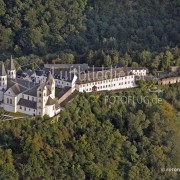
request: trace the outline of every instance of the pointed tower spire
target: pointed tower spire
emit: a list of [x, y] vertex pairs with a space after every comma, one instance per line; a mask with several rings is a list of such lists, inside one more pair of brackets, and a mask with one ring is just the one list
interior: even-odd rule
[[47, 77], [47, 81], [52, 80], [54, 80], [54, 76], [53, 78], [52, 74], [50, 70]]
[[16, 70], [15, 67], [14, 62], [11, 54], [11, 57], [8, 70]]
[[0, 68], [0, 76], [6, 76], [7, 75], [5, 67], [3, 61], [2, 64]]
[[12, 56], [11, 54], [11, 57], [8, 69], [8, 77], [14, 79], [16, 78], [16, 70]]

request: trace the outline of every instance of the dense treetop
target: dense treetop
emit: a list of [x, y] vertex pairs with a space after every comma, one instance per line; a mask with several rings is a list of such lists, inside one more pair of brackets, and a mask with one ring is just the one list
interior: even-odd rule
[[106, 51], [114, 49], [124, 54], [127, 52], [136, 60], [136, 54], [145, 50], [156, 52], [164, 51], [165, 47], [173, 48], [179, 45], [180, 39], [179, 26], [180, 28], [180, 18], [179, 14], [180, 10], [180, 4], [178, 0], [140, 0], [136, 1], [124, 0], [119, 1], [113, 0], [72, 0], [45, 0], [31, 0], [27, 1], [17, 0], [0, 0], [0, 53], [4, 53], [4, 55], [1, 54], [2, 58], [7, 58], [7, 53], [19, 56], [33, 54], [44, 56], [48, 54], [60, 54], [66, 52], [70, 52], [79, 58], [84, 57], [91, 51], [103, 50]]
[[[54, 121], [54, 123], [47, 117], [34, 120], [22, 120], [0, 122], [0, 145], [6, 145], [0, 148], [0, 179], [39, 179], [131, 179], [143, 180], [160, 179], [178, 179], [178, 172], [163, 172], [160, 168], [175, 168], [180, 166], [180, 161], [179, 150], [180, 146], [179, 141], [179, 135], [180, 117], [178, 113], [180, 109], [180, 85], [175, 85], [168, 87], [164, 87], [164, 94], [158, 94], [150, 93], [144, 88], [135, 90], [134, 92], [110, 92], [90, 94], [81, 94], [74, 99], [71, 103], [67, 104], [65, 108], [62, 112], [58, 122]], [[127, 96], [134, 96], [138, 98], [142, 96], [147, 96], [150, 103], [137, 103], [137, 101], [126, 103], [118, 99], [114, 104], [110, 96], [116, 96], [120, 97]], [[162, 98], [161, 103], [152, 103], [151, 99], [157, 99]]]

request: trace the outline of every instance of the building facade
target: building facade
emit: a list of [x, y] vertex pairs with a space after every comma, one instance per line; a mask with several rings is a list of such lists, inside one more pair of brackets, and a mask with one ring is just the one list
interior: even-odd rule
[[[80, 67], [78, 69], [77, 65], [60, 65], [57, 67], [64, 67], [59, 69], [54, 67], [56, 65], [47, 65], [41, 70], [36, 71], [28, 70], [25, 72], [23, 72], [21, 77], [17, 79], [16, 73], [16, 69], [12, 58], [12, 56], [7, 70], [2, 62], [0, 70], [0, 106], [6, 111], [15, 113], [19, 112], [33, 116], [42, 116], [47, 115], [50, 117], [52, 117], [61, 111], [60, 104], [69, 96], [75, 91], [82, 92], [108, 91], [122, 89], [132, 88], [137, 87], [136, 81], [142, 77], [146, 76], [147, 70], [144, 68], [137, 68], [123, 67], [115, 68], [109, 67], [100, 69], [100, 67], [92, 68], [85, 64], [79, 65]], [[60, 93], [55, 98], [55, 88], [62, 89]]]
[[51, 73], [52, 72], [49, 72], [45, 82], [36, 83], [31, 81], [22, 79], [20, 78], [16, 78], [16, 69], [14, 65], [13, 59], [11, 57], [9, 68], [8, 66], [7, 72], [3, 63], [2, 63], [0, 70], [0, 93], [1, 107], [6, 111], [11, 112], [15, 112], [13, 113], [19, 112], [33, 116], [42, 116], [47, 115], [50, 117], [52, 117], [60, 112], [60, 107], [57, 100], [55, 98], [55, 81]]

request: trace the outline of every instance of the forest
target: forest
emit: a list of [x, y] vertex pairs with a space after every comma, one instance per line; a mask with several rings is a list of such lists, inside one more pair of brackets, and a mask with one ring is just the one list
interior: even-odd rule
[[[58, 121], [53, 122], [47, 117], [41, 118], [34, 120], [18, 120], [6, 122], [0, 122], [0, 146], [5, 145], [0, 151], [0, 179], [60, 179], [109, 179], [148, 180], [155, 179], [159, 180], [166, 179], [179, 179], [179, 174], [176, 172], [164, 172], [160, 170], [163, 168], [178, 168], [180, 165], [180, 156], [179, 152], [180, 146], [179, 136], [180, 116], [179, 112], [180, 108], [180, 84], [161, 87], [164, 90], [162, 94], [149, 93], [145, 87], [127, 92], [109, 92], [86, 94], [79, 94], [73, 101], [66, 105]], [[135, 96], [140, 98], [142, 96], [148, 96], [150, 103], [143, 103], [131, 102], [126, 104], [120, 101], [113, 103], [109, 101], [105, 101], [105, 96]], [[162, 98], [161, 103], [152, 103], [151, 99]]]
[[135, 1], [131, 0], [95, 0], [65, 0], [30, 0], [26, 1], [20, 0], [0, 0], [0, 59], [3, 60], [9, 59], [12, 54], [18, 61], [18, 58], [24, 57], [24, 61], [28, 61], [28, 59], [33, 57], [42, 59], [44, 62], [65, 63], [88, 63], [91, 65], [101, 66], [103, 64], [106, 66], [113, 65], [120, 61], [129, 66], [148, 66], [153, 70], [168, 70], [170, 65], [180, 65], [180, 61], [179, 57], [180, 53], [179, 47], [180, 39], [180, 0], [139, 0]]
[[[150, 84], [140, 82], [140, 87], [134, 90], [126, 92], [121, 91], [86, 94], [80, 94], [72, 101], [66, 105], [58, 120], [53, 122], [46, 116], [41, 118], [0, 122], [0, 180], [33, 179], [53, 179], [74, 180], [78, 179], [143, 180], [153, 180], [180, 179], [180, 174], [176, 172], [164, 172], [161, 168], [180, 168], [180, 143], [179, 139], [180, 133], [180, 84], [157, 87], [164, 91], [158, 94], [149, 92]], [[6, 65], [12, 54], [17, 67], [34, 61], [40, 66], [46, 63], [87, 63], [91, 66], [111, 66], [120, 61], [127, 66], [146, 66], [152, 74], [158, 71], [168, 72], [171, 66], [180, 66], [180, 0], [175, 0], [45, 0], [0, 0], [0, 61], [6, 61]], [[104, 99], [115, 96], [121, 97], [133, 96], [137, 98], [148, 96], [150, 103], [139, 103], [135, 102], [125, 103], [117, 100], [113, 103]], [[162, 103], [152, 103], [152, 99], [162, 98]], [[0, 108], [0, 117], [4, 112]], [[34, 64], [33, 69], [37, 68]]]

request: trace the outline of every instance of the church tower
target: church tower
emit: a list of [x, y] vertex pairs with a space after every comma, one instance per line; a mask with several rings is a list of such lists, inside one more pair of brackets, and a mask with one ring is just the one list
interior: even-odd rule
[[14, 79], [16, 78], [16, 71], [14, 63], [12, 56], [11, 57], [11, 58], [8, 69], [8, 77]]
[[5, 67], [3, 61], [2, 64], [0, 68], [0, 101], [4, 100], [3, 99], [4, 92], [7, 88], [7, 75]]
[[55, 80], [51, 73], [52, 72], [49, 72], [47, 77], [46, 84], [47, 88], [50, 90], [51, 94], [51, 98], [54, 99], [55, 97]]

